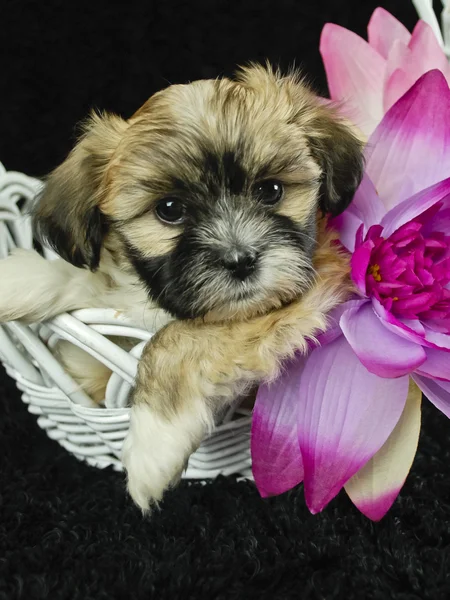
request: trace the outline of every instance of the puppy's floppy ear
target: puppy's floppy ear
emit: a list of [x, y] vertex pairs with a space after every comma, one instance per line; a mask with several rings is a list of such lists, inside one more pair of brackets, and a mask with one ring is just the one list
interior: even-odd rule
[[336, 216], [345, 210], [350, 203], [363, 175], [363, 144], [338, 114], [335, 108], [315, 96], [302, 75], [298, 70], [292, 69], [285, 75], [267, 63], [265, 67], [257, 64], [251, 64], [241, 69], [236, 76], [238, 81], [266, 96], [268, 101], [277, 100], [277, 110], [286, 112], [289, 122], [297, 123], [302, 132], [306, 134], [312, 155], [322, 169], [322, 178], [320, 207], [324, 213]]
[[33, 210], [34, 225], [36, 237], [43, 243], [47, 242], [61, 257], [79, 267], [88, 266], [92, 271], [98, 267], [102, 242], [107, 228], [106, 219], [99, 209], [99, 204], [102, 194], [102, 181], [107, 167], [127, 125], [126, 121], [112, 115], [101, 115], [93, 114], [83, 125], [83, 133], [77, 144], [65, 161], [50, 174], [45, 187]]
[[320, 194], [320, 207], [323, 213], [336, 216], [344, 211], [349, 205], [362, 179], [364, 170], [363, 143], [352, 131], [350, 127], [339, 117], [333, 108], [319, 105], [311, 113], [312, 117], [307, 126], [307, 135], [312, 155], [318, 162], [322, 170], [322, 178]]

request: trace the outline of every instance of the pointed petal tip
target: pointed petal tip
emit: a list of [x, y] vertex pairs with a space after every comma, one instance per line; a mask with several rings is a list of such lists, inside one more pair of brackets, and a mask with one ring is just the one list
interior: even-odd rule
[[316, 515], [322, 512], [328, 505], [339, 493], [342, 489], [345, 482], [344, 480], [337, 485], [330, 489], [324, 490], [319, 494], [316, 490], [312, 491], [310, 486], [306, 485], [304, 490], [305, 500], [308, 509], [311, 514]]
[[327, 46], [328, 43], [332, 41], [335, 36], [341, 34], [346, 35], [347, 33], [352, 34], [353, 32], [343, 27], [333, 23], [329, 22], [323, 26], [321, 33], [319, 48], [321, 53], [323, 49], [323, 46]]
[[371, 501], [368, 500], [359, 502], [356, 507], [366, 517], [375, 522], [379, 522], [388, 512], [394, 503], [402, 487], [399, 488], [388, 492]]
[[424, 96], [433, 100], [441, 105], [445, 105], [449, 100], [450, 93], [449, 86], [445, 77], [441, 70], [434, 68], [423, 73], [410, 88], [392, 107], [389, 111], [395, 111], [395, 108], [404, 111], [409, 106], [414, 104], [418, 98]]
[[378, 521], [388, 512], [398, 495], [412, 466], [417, 449], [421, 425], [421, 405], [422, 395], [420, 390], [411, 378], [410, 378], [407, 400], [399, 421], [383, 446], [345, 486], [345, 490], [353, 503], [365, 516], [374, 521]]
[[307, 502], [307, 507], [309, 511], [312, 515], [316, 515], [323, 511], [323, 508], [325, 508], [325, 506], [319, 509], [317, 509], [313, 507], [308, 505], [308, 503]]
[[343, 27], [329, 23], [323, 27], [320, 42], [320, 50], [325, 68], [331, 98], [344, 103], [343, 111], [366, 136], [370, 133], [383, 116], [382, 93], [385, 65], [385, 61], [381, 55], [363, 39], [355, 33]]
[[448, 177], [448, 164], [450, 153], [450, 129], [447, 124], [450, 107], [450, 90], [443, 74], [436, 69], [423, 74], [416, 82], [387, 112], [380, 123], [370, 137], [366, 150], [366, 170], [377, 189], [386, 209], [389, 210], [421, 191]]
[[381, 20], [387, 18], [392, 19], [398, 22], [399, 22], [391, 13], [384, 8], [380, 6], [379, 6], [374, 9], [374, 10], [369, 21], [369, 24], [374, 22], [375, 21]]
[[303, 401], [300, 405], [298, 426], [299, 442], [303, 460], [305, 498], [309, 510], [314, 513], [320, 512], [339, 492], [349, 479], [367, 463], [386, 441], [400, 418], [408, 392], [408, 377], [393, 379], [380, 378], [369, 373], [361, 363], [343, 336], [331, 343], [312, 352], [306, 365], [303, 377]]
[[367, 27], [369, 44], [375, 48], [384, 58], [388, 58], [389, 52], [395, 41], [399, 40], [405, 44], [408, 44], [411, 38], [411, 35], [407, 28], [390, 13], [382, 7], [377, 7], [372, 14]]
[[421, 76], [417, 81], [416, 85], [422, 85], [426, 82], [431, 82], [435, 85], [443, 86], [446, 90], [449, 87], [446, 79], [444, 75], [441, 70], [436, 68], [428, 71]]
[[255, 482], [261, 497], [275, 496], [285, 492], [294, 487], [303, 480], [303, 469], [302, 458], [297, 438], [298, 390], [305, 357], [298, 356], [284, 364], [284, 371], [278, 379], [270, 383], [261, 385], [258, 391], [253, 412], [250, 441], [252, 460], [252, 469]]

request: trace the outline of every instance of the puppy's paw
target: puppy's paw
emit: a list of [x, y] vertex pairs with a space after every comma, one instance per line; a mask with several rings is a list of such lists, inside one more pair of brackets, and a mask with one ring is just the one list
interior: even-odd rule
[[[27, 322], [35, 322], [44, 320], [69, 308], [73, 308], [72, 287], [68, 284], [81, 273], [83, 283], [89, 273], [76, 268], [62, 260], [47, 260], [34, 250], [16, 249], [7, 258], [0, 260], [0, 323], [15, 320], [23, 320]], [[67, 308], [64, 301], [66, 295], [71, 298]]]
[[126, 469], [128, 477], [128, 490], [135, 503], [141, 508], [143, 512], [147, 512], [162, 499], [164, 492], [171, 486], [176, 484], [179, 480], [189, 457], [195, 446], [191, 433], [185, 429], [180, 421], [180, 417], [170, 420], [153, 410], [148, 404], [142, 403], [134, 406], [131, 410], [130, 428], [123, 447], [122, 461]]

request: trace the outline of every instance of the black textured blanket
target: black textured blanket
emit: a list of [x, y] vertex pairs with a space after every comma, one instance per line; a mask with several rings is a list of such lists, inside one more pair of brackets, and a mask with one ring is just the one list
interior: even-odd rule
[[[375, 525], [358, 513], [343, 493], [319, 516], [311, 516], [306, 509], [301, 489], [271, 500], [261, 500], [252, 484], [221, 478], [209, 485], [183, 483], [166, 497], [160, 512], [146, 522], [125, 494], [123, 476], [109, 470], [99, 471], [82, 464], [46, 437], [21, 401], [13, 382], [0, 370], [0, 600], [69, 599], [79, 600], [144, 599], [358, 599], [447, 600], [450, 596], [450, 424], [432, 406], [425, 406], [419, 450], [411, 473], [398, 501], [383, 522]], [[0, 159], [6, 167], [39, 177], [61, 162], [73, 142], [74, 124], [94, 106], [130, 115], [151, 93], [168, 84], [230, 73], [237, 63], [268, 58], [284, 66], [301, 63], [320, 92], [326, 89], [318, 48], [320, 31], [325, 21], [335, 21], [362, 34], [376, 2], [360, 0], [243, 0], [239, 2], [208, 0], [127, 2], [115, 3], [104, 0], [69, 2], [4, 1], [1, 14], [0, 108]], [[379, 2], [412, 28], [416, 16], [409, 0]]]

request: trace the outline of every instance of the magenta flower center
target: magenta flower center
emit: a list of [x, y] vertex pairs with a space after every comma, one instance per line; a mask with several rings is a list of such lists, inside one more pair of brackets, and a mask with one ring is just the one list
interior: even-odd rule
[[392, 313], [407, 319], [450, 319], [450, 236], [440, 232], [430, 231], [427, 225], [430, 219], [436, 216], [439, 206], [435, 210], [430, 210], [402, 226], [386, 239], [382, 235], [384, 227], [377, 225], [370, 228], [362, 245], [372, 247], [366, 275], [366, 291], [368, 296], [377, 298], [384, 307]]

